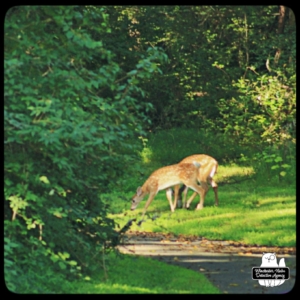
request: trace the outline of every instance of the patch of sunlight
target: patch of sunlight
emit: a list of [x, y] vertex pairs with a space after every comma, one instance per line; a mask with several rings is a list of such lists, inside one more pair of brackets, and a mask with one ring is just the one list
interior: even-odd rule
[[296, 201], [295, 197], [291, 196], [281, 196], [277, 197], [271, 197], [265, 198], [258, 200], [260, 201], [264, 204], [269, 203], [274, 203], [276, 202], [281, 203], [282, 201], [286, 201], [295, 200], [295, 204], [296, 202]]
[[277, 215], [286, 215], [284, 216], [292, 215], [296, 217], [296, 208], [292, 208], [288, 209], [278, 210], [276, 211]]
[[229, 218], [233, 218], [241, 215], [237, 213], [224, 213], [226, 214], [213, 215], [205, 216], [201, 216], [202, 221], [203, 220], [208, 219], [214, 219]]
[[151, 293], [155, 292], [154, 293], [156, 292], [147, 288], [136, 287], [125, 285], [118, 284], [114, 284], [110, 285], [111, 284], [100, 283], [102, 284], [94, 285], [95, 289], [99, 289], [99, 292], [104, 291], [102, 292], [117, 293]]
[[[194, 228], [195, 224], [207, 224], [207, 222], [211, 224], [215, 221], [218, 223], [221, 222], [216, 220], [222, 220], [225, 222], [230, 221], [231, 223], [242, 215], [234, 213], [229, 213], [227, 214], [217, 215], [199, 216], [192, 218], [187, 219], [183, 221], [185, 230], [190, 230], [189, 234], [198, 233], [198, 227]], [[181, 228], [182, 226], [181, 224], [173, 223], [172, 227], [174, 228], [177, 227]], [[214, 231], [218, 232], [218, 228], [212, 228], [209, 230]]]
[[249, 167], [234, 165], [235, 164], [227, 166], [222, 166], [222, 165], [218, 167], [218, 171], [216, 175], [216, 178], [224, 177], [224, 176], [226, 177], [242, 175], [250, 175], [254, 174], [254, 170], [253, 167]]
[[110, 218], [123, 218], [124, 216], [124, 212], [120, 212], [122, 213], [109, 213], [106, 215]]
[[[247, 213], [246, 219], [249, 221], [256, 221], [261, 220], [266, 221], [266, 219], [271, 218], [273, 218], [277, 216], [285, 216], [287, 217], [292, 216], [296, 217], [296, 210], [292, 208], [292, 209], [273, 210], [267, 211], [260, 211], [262, 212], [255, 211]], [[245, 218], [245, 216], [240, 215], [240, 217]]]
[[152, 150], [150, 148], [146, 147], [144, 147], [142, 151], [141, 150], [140, 155], [142, 159], [143, 163], [149, 163], [151, 160], [152, 154]]
[[296, 209], [294, 208], [287, 208], [283, 209], [279, 209], [281, 210], [275, 209], [270, 211], [270, 213], [266, 212], [263, 214], [263, 211], [262, 213], [263, 215], [269, 215], [269, 214], [274, 216], [279, 215], [284, 215], [288, 216], [291, 215], [295, 215], [296, 217]]

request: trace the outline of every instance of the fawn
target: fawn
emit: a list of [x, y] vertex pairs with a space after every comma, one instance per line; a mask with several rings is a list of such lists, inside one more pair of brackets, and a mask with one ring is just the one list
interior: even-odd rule
[[[208, 183], [212, 186], [214, 191], [215, 197], [215, 204], [217, 207], [219, 203], [218, 194], [218, 187], [217, 183], [213, 180], [213, 176], [217, 173], [218, 163], [213, 157], [203, 154], [195, 154], [197, 155], [192, 155], [185, 158], [178, 164], [184, 163], [197, 162], [202, 165], [200, 169], [199, 168], [199, 173], [197, 178], [199, 182], [204, 190], [203, 200], [197, 206], [197, 210], [203, 208], [204, 200], [209, 188]], [[183, 185], [179, 190], [179, 185], [174, 187], [175, 192], [174, 201], [174, 208], [176, 208], [179, 201], [181, 201], [181, 195], [183, 191], [184, 196], [183, 207], [189, 208], [190, 204], [198, 193], [193, 194], [186, 203], [186, 198], [188, 187]], [[172, 190], [168, 190], [166, 193], [168, 199], [172, 197]]]
[[[183, 184], [188, 187], [195, 191], [196, 195], [198, 193], [200, 197], [200, 202], [203, 203], [205, 193], [205, 189], [197, 184], [197, 180], [199, 172], [200, 164], [196, 162], [176, 164], [160, 168], [153, 172], [145, 182], [142, 187], [138, 187], [136, 193], [132, 199], [131, 210], [134, 210], [138, 205], [141, 200], [149, 193], [149, 197], [145, 205], [142, 217], [144, 216], [148, 207], [154, 198], [158, 191], [169, 188], [176, 185]], [[171, 195], [168, 191], [167, 196], [170, 206], [172, 212], [174, 212], [175, 208], [172, 203]], [[175, 195], [177, 199], [178, 188]]]

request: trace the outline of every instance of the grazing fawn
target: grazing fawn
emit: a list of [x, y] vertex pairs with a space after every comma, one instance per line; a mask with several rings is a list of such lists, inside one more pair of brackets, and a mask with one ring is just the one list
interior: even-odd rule
[[[141, 200], [149, 193], [149, 197], [145, 205], [142, 217], [144, 216], [148, 207], [154, 198], [158, 191], [169, 188], [173, 186], [183, 184], [188, 187], [195, 191], [196, 195], [198, 193], [202, 202], [206, 190], [197, 184], [197, 180], [199, 172], [200, 164], [196, 162], [189, 163], [184, 163], [167, 166], [159, 169], [153, 172], [145, 182], [142, 187], [138, 187], [136, 193], [132, 199], [131, 210], [134, 210], [138, 205]], [[174, 207], [172, 203], [171, 193], [168, 191], [167, 196], [170, 206], [172, 213], [175, 209], [175, 205]]]
[[[203, 208], [205, 196], [209, 189], [208, 182], [212, 186], [214, 191], [215, 197], [215, 204], [217, 207], [219, 203], [218, 194], [218, 187], [217, 183], [213, 180], [213, 176], [217, 173], [218, 163], [214, 158], [204, 154], [197, 154], [195, 155], [189, 156], [183, 159], [179, 164], [186, 163], [194, 162], [198, 162], [202, 166], [199, 170], [198, 177], [197, 176], [198, 181], [201, 185], [204, 190], [204, 194], [196, 208], [198, 210]], [[178, 207], [177, 206], [177, 201], [181, 201], [181, 197], [182, 191], [184, 196], [183, 207], [189, 208], [190, 204], [198, 193], [193, 194], [186, 203], [186, 197], [188, 189], [188, 186], [182, 186], [179, 190], [179, 185], [174, 187], [175, 192], [174, 199], [174, 208]], [[172, 198], [172, 191], [168, 189], [167, 194], [167, 199]]]

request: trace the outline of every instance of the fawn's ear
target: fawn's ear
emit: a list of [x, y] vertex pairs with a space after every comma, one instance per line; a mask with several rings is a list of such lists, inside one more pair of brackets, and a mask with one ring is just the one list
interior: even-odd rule
[[140, 196], [142, 192], [142, 191], [141, 187], [138, 187], [137, 190], [137, 192], [136, 192], [138, 196]]
[[195, 161], [193, 161], [193, 164], [198, 168], [202, 167], [201, 166], [201, 164]]

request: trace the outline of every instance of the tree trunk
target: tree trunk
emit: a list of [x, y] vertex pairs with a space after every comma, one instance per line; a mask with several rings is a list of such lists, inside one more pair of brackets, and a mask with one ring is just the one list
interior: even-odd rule
[[284, 31], [285, 21], [287, 9], [285, 6], [279, 6], [279, 11], [278, 28], [278, 34], [283, 34]]
[[[286, 12], [287, 11], [286, 7], [281, 5], [280, 7], [279, 5], [279, 10], [278, 27], [278, 34], [283, 34], [284, 32], [285, 23], [286, 15], [287, 15]], [[274, 60], [275, 64], [277, 64], [279, 60], [281, 54], [281, 50], [282, 49], [278, 48], [275, 55]]]

